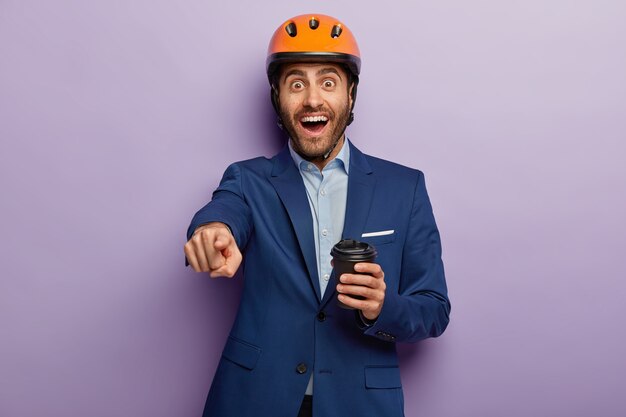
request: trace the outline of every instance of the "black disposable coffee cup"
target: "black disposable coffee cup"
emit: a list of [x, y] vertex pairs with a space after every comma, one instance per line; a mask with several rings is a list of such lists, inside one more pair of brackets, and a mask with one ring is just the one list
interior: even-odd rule
[[[333, 258], [333, 270], [338, 284], [341, 275], [346, 273], [353, 274], [357, 273], [354, 269], [354, 264], [362, 262], [374, 262], [376, 258], [377, 254], [375, 247], [367, 243], [358, 241], [351, 239], [344, 239], [334, 245], [331, 251], [331, 255]], [[347, 309], [353, 309], [338, 300], [337, 300], [340, 307]], [[364, 299], [362, 296], [345, 295], [358, 299]]]

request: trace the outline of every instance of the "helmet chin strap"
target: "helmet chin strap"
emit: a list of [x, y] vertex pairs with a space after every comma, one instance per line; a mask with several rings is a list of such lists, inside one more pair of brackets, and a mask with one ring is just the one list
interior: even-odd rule
[[338, 142], [337, 140], [334, 145], [331, 148], [323, 157], [324, 160], [328, 159], [328, 158], [336, 146]]
[[344, 131], [339, 135], [337, 140], [334, 143], [327, 153], [323, 155], [323, 159], [326, 160], [330, 155], [335, 148], [342, 137], [345, 137], [345, 130], [349, 124], [350, 125], [353, 122], [354, 118], [354, 113], [351, 111], [345, 127], [344, 126]]
[[328, 158], [335, 148], [343, 136], [344, 138], [345, 132], [345, 128], [344, 131], [338, 138], [327, 152], [327, 153], [324, 154], [323, 157], [324, 160], [328, 159]]

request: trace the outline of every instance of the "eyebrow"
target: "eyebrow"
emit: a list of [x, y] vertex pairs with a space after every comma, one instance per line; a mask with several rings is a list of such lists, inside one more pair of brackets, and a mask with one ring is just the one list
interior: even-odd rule
[[332, 73], [336, 74], [341, 80], [342, 78], [338, 71], [334, 68], [330, 67], [326, 67], [319, 70], [316, 74], [318, 76], [327, 74]]
[[[331, 67], [326, 67], [322, 68], [316, 72], [316, 76], [320, 76], [331, 73], [335, 74], [340, 78], [338, 79], [342, 80], [342, 78], [338, 71], [335, 68]], [[284, 80], [286, 80], [291, 76], [297, 76], [304, 77], [307, 75], [304, 71], [296, 69], [293, 69], [289, 71], [284, 75]]]
[[289, 77], [293, 75], [300, 76], [305, 76], [305, 74], [303, 71], [295, 69], [292, 69], [285, 74], [284, 77], [285, 80]]

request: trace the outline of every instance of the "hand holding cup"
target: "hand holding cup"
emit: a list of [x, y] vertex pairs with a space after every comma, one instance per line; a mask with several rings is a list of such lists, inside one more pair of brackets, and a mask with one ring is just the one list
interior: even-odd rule
[[376, 249], [372, 245], [350, 239], [345, 239], [336, 244], [332, 250], [334, 272], [338, 280], [337, 290], [339, 306], [346, 309], [360, 309], [364, 317], [370, 320], [375, 320], [380, 313], [384, 299], [385, 291], [384, 273], [380, 265], [374, 263], [377, 253]]

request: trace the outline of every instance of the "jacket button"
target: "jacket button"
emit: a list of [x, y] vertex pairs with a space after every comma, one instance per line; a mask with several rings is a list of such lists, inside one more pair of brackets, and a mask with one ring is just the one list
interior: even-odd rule
[[299, 363], [296, 368], [296, 372], [299, 374], [304, 374], [307, 372], [307, 368], [306, 364], [302, 363]]
[[318, 321], [322, 322], [325, 321], [326, 317], [326, 315], [324, 311], [322, 311], [318, 313], [317, 316]]
[[386, 332], [381, 331], [377, 331], [376, 334], [376, 335], [385, 340], [390, 341], [395, 341], [396, 338], [397, 337]]

